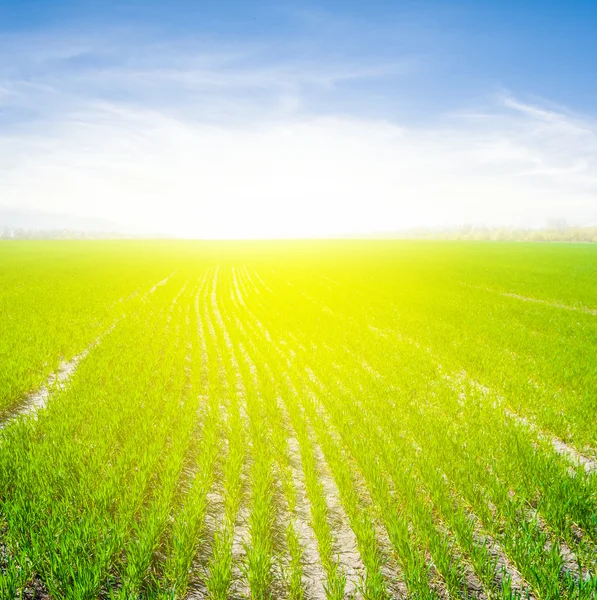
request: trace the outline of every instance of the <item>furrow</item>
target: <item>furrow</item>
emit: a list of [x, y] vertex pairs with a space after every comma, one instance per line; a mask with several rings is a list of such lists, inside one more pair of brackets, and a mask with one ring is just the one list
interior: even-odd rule
[[[269, 425], [273, 435], [272, 444], [275, 450], [279, 474], [280, 497], [284, 499], [279, 505], [275, 524], [279, 532], [284, 532], [285, 546], [281, 569], [289, 598], [300, 599], [304, 597], [318, 599], [325, 597], [324, 583], [325, 579], [325, 572], [319, 559], [316, 536], [309, 524], [309, 503], [302, 473], [302, 464], [298, 442], [292, 430], [290, 419], [281, 396], [278, 382], [264, 357], [255, 346], [254, 337], [247, 334], [246, 328], [250, 328], [254, 336], [253, 327], [246, 318], [243, 323], [236, 315], [236, 327], [251, 352], [239, 343], [244, 360], [253, 375], [261, 370], [270, 390], [268, 415]], [[242, 281], [237, 281], [235, 274], [235, 287], [237, 291], [237, 301], [233, 300], [237, 309], [244, 309], [245, 316], [251, 318], [252, 314], [247, 312], [245, 302], [239, 292], [247, 293]], [[252, 355], [257, 356], [258, 365], [254, 362]]]
[[[354, 534], [347, 524], [348, 520], [339, 497], [339, 493], [321, 450], [315, 441], [313, 432], [306, 429], [303, 417], [299, 417], [300, 397], [289, 374], [292, 369], [292, 365], [284, 364], [279, 372], [280, 379], [285, 383], [286, 393], [282, 395], [285, 412], [293, 407], [289, 413], [294, 421], [294, 430], [299, 422], [303, 430], [302, 439], [294, 453], [300, 457], [307, 480], [307, 495], [311, 500], [311, 522], [317, 533], [317, 523], [322, 517], [317, 511], [318, 502], [322, 502], [325, 507], [325, 519], [331, 527], [332, 538], [324, 543], [325, 535], [321, 531], [318, 543], [322, 564], [329, 563], [330, 554], [337, 557], [339, 571], [344, 582], [338, 592], [349, 595], [357, 594], [364, 574], [364, 568], [360, 559]], [[265, 340], [272, 340], [267, 331], [256, 319], [256, 323]], [[317, 484], [312, 483], [309, 491], [309, 472], [312, 478], [316, 472]], [[296, 488], [301, 488], [301, 478], [295, 477]], [[328, 588], [328, 594], [334, 595], [334, 588]], [[308, 466], [305, 462], [305, 457], [309, 457]], [[330, 543], [329, 550], [323, 549]], [[336, 568], [330, 565], [334, 574]], [[318, 590], [313, 590], [314, 597]], [[338, 576], [333, 574], [332, 580]], [[316, 499], [321, 494], [320, 500]]]

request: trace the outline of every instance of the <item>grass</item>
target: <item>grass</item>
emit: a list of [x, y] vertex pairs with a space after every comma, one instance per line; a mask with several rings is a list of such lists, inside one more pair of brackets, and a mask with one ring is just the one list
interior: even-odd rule
[[[6, 242], [0, 243], [0, 561], [0, 599], [27, 598], [43, 592], [53, 599], [184, 598], [194, 591], [211, 598], [391, 598], [398, 592], [412, 598], [587, 599], [597, 597], [597, 431], [594, 400], [597, 395], [597, 248], [592, 245], [365, 241], [204, 243], [180, 242]], [[59, 366], [88, 349], [63, 387], [51, 385], [47, 405], [28, 415], [18, 413], [30, 393], [42, 387]], [[573, 450], [585, 457], [588, 471], [574, 459]]]

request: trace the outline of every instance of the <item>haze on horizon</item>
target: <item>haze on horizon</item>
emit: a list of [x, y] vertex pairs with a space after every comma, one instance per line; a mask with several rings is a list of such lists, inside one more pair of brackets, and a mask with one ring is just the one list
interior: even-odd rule
[[465, 2], [239, 2], [143, 1], [91, 3], [76, 0], [0, 2], [0, 229], [2, 214], [49, 213], [85, 222], [110, 223], [120, 231], [206, 238], [332, 236], [380, 233], [418, 227], [448, 227], [466, 223], [489, 226], [540, 227], [553, 218], [580, 225], [597, 225], [597, 80], [593, 58], [597, 55], [597, 3], [591, 1]]

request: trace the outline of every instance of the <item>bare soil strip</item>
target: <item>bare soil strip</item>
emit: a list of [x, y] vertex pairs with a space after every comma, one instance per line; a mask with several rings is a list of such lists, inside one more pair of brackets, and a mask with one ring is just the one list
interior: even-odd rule
[[[321, 478], [334, 526], [334, 533], [337, 539], [337, 549], [343, 569], [352, 585], [347, 586], [347, 596], [361, 592], [355, 583], [362, 581], [365, 574], [365, 568], [359, 553], [356, 538], [348, 523], [348, 518], [341, 504], [339, 493], [320, 448], [314, 443], [316, 457], [320, 466]], [[376, 531], [376, 542], [385, 559], [385, 563], [382, 570], [389, 594], [394, 598], [407, 598], [406, 586], [399, 576], [401, 570], [393, 555], [391, 543], [384, 528], [378, 521]], [[465, 573], [468, 589], [475, 597], [485, 598], [482, 586], [469, 564], [465, 564]], [[448, 590], [437, 572], [433, 587], [440, 598], [449, 598]], [[366, 362], [362, 361], [361, 367], [373, 378], [379, 380], [384, 377], [377, 370]], [[359, 489], [365, 503], [371, 503], [366, 484], [359, 480]], [[300, 460], [299, 455], [298, 443], [292, 438], [292, 461]], [[268, 332], [259, 321], [255, 319], [261, 332], [267, 339], [271, 339]], [[291, 357], [285, 359], [291, 369], [293, 352], [289, 347], [285, 350]], [[292, 473], [297, 484], [300, 480], [300, 471]], [[328, 416], [324, 408], [317, 402], [324, 418]], [[382, 331], [371, 326], [372, 331], [379, 335], [383, 335]], [[292, 339], [293, 345], [298, 345], [296, 339]], [[316, 542], [313, 538], [314, 549], [316, 554]], [[413, 340], [408, 339], [410, 343], [418, 344]], [[352, 469], [358, 476], [360, 471]], [[325, 307], [321, 307], [325, 312]], [[286, 347], [285, 343], [280, 341]]]
[[370, 495], [368, 486], [353, 456], [346, 454], [346, 460], [350, 461], [358, 489], [358, 493], [366, 507], [371, 510], [374, 517], [375, 529], [375, 542], [383, 558], [383, 564], [381, 571], [384, 578], [387, 590], [391, 598], [400, 599], [408, 597], [408, 590], [404, 580], [402, 569], [396, 560], [393, 548], [385, 527]]
[[[589, 571], [583, 567], [582, 572], [579, 567], [579, 563], [576, 555], [572, 549], [564, 542], [559, 540], [555, 543], [558, 547], [562, 560], [562, 574], [566, 573], [573, 577], [574, 580], [578, 582], [582, 578], [584, 581], [590, 577]], [[528, 520], [536, 520], [540, 530], [550, 538], [546, 541], [545, 550], [550, 551], [554, 544], [551, 540], [552, 535], [547, 525], [535, 509], [529, 508], [526, 512], [526, 516]]]
[[507, 409], [506, 414], [518, 424], [526, 426], [532, 431], [541, 439], [549, 441], [556, 452], [567, 459], [577, 467], [582, 468], [588, 473], [592, 473], [597, 471], [597, 461], [585, 456], [571, 446], [567, 444], [556, 436], [542, 430], [536, 425], [526, 418], [519, 415], [513, 411]]
[[349, 598], [353, 596], [360, 597], [359, 583], [365, 578], [366, 570], [359, 552], [356, 537], [350, 526], [348, 517], [341, 503], [339, 491], [322, 452], [318, 444], [313, 440], [314, 455], [318, 464], [321, 482], [329, 511], [335, 541], [334, 549], [339, 558], [340, 565], [347, 578], [346, 593]]
[[544, 300], [536, 298], [528, 297], [514, 293], [502, 292], [495, 292], [491, 290], [493, 293], [497, 293], [503, 296], [517, 299], [525, 302], [529, 302], [541, 304], [556, 308], [572, 311], [582, 312], [583, 313], [593, 315], [597, 315], [597, 310], [581, 306], [572, 306], [561, 303]]
[[[292, 433], [287, 439], [288, 451], [293, 481], [296, 492], [295, 520], [294, 525], [302, 547], [303, 585], [307, 599], [312, 600], [324, 600], [326, 596], [324, 585], [326, 578], [325, 572], [320, 558], [316, 536], [311, 525], [311, 506], [307, 493], [299, 443]], [[290, 422], [282, 397], [278, 397], [278, 405], [286, 423]], [[287, 429], [291, 432], [291, 427], [287, 424]]]
[[[508, 408], [505, 408], [505, 414], [518, 424], [526, 427], [543, 440], [549, 441], [556, 452], [570, 461], [574, 466], [583, 468], [588, 474], [597, 471], [597, 460], [587, 457], [571, 446], [552, 434], [541, 429], [527, 418], [520, 415]], [[472, 387], [479, 391], [486, 396], [491, 394], [499, 403], [504, 404], [506, 399], [494, 392], [489, 388], [468, 377], [465, 373], [461, 373], [454, 376], [443, 374], [443, 378], [450, 382], [466, 381]]]
[[[375, 537], [377, 545], [385, 560], [382, 570], [386, 583], [387, 589], [393, 598], [408, 598], [408, 589], [404, 582], [403, 571], [395, 557], [395, 552], [381, 518], [377, 517], [375, 522], [376, 526]], [[360, 496], [365, 505], [369, 507], [374, 506], [369, 490], [354, 456], [350, 454], [349, 449], [345, 459], [352, 463], [352, 471], [355, 476]], [[449, 592], [435, 565], [431, 565], [432, 585], [439, 598], [449, 598]], [[383, 377], [380, 373], [363, 361], [363, 370], [376, 379]], [[334, 428], [324, 407], [319, 403], [320, 413], [325, 420], [330, 431]], [[309, 370], [312, 382], [316, 383], [321, 389], [325, 389], [324, 384]], [[338, 379], [337, 385], [345, 394], [349, 393], [348, 388]], [[344, 446], [340, 435], [336, 432], [338, 442]], [[476, 579], [476, 575], [471, 573], [471, 581]], [[351, 349], [345, 348], [347, 353], [352, 354]], [[364, 392], [362, 384], [358, 388]], [[430, 554], [427, 559], [432, 563]], [[394, 494], [393, 486], [389, 484]], [[335, 368], [340, 366], [334, 363]]]
[[221, 527], [223, 521], [224, 507], [223, 491], [220, 482], [222, 478], [216, 477], [213, 488], [207, 493], [208, 506], [205, 518], [204, 533], [205, 538], [200, 545], [197, 553], [193, 562], [193, 572], [199, 574], [199, 577], [193, 576], [190, 577], [186, 599], [189, 600], [203, 600], [209, 596], [204, 579], [208, 574], [204, 566], [209, 563], [210, 557], [213, 553], [213, 549], [214, 535]]
[[[354, 596], [359, 597], [359, 584], [365, 576], [365, 568], [358, 550], [356, 537], [349, 525], [349, 520], [341, 504], [339, 492], [319, 445], [315, 441], [315, 436], [311, 435], [313, 451], [317, 463], [326, 502], [329, 512], [334, 539], [334, 551], [339, 559], [339, 565], [347, 580], [345, 591], [348, 597]], [[290, 446], [291, 459], [296, 465], [300, 464], [300, 455], [297, 441], [293, 441], [294, 446]], [[295, 484], [298, 490], [302, 488], [306, 505], [306, 493], [302, 476], [296, 473]], [[287, 378], [287, 385], [296, 397], [297, 392], [289, 378]], [[319, 598], [316, 590], [311, 587], [314, 598]], [[313, 538], [312, 542], [316, 548], [316, 543]]]
[[448, 543], [452, 554], [455, 559], [461, 566], [467, 593], [467, 597], [474, 598], [480, 600], [487, 600], [488, 597], [482, 583], [466, 555], [462, 551], [449, 528], [439, 517], [436, 522], [439, 530], [449, 541]]
[[152, 294], [156, 291], [157, 288], [162, 286], [166, 284], [170, 278], [176, 274], [177, 270], [174, 270], [173, 272], [164, 279], [155, 284], [145, 295]]
[[[597, 460], [587, 457], [571, 446], [553, 434], [545, 431], [525, 417], [520, 415], [508, 408], [505, 408], [505, 414], [518, 424], [526, 427], [534, 433], [541, 439], [550, 442], [555, 451], [562, 456], [566, 458], [576, 467], [582, 468], [588, 473], [592, 473], [597, 471]], [[442, 374], [442, 377], [447, 381], [456, 384], [466, 381], [466, 383], [486, 396], [490, 395], [501, 404], [505, 404], [505, 399], [501, 396], [485, 386], [467, 376], [465, 372], [454, 375]]]
[[583, 306], [574, 306], [554, 301], [531, 297], [526, 296], [512, 292], [503, 292], [490, 288], [462, 282], [460, 282], [461, 285], [477, 289], [506, 297], [513, 298], [525, 302], [534, 303], [570, 311], [580, 312], [586, 314], [597, 316], [597, 309], [595, 309]]
[[[250, 539], [250, 533], [248, 525], [250, 518], [250, 508], [243, 502], [240, 506], [234, 526], [232, 546], [232, 580], [230, 592], [230, 597], [242, 599], [252, 597], [247, 578], [243, 572], [246, 565], [246, 545]], [[247, 477], [243, 471], [242, 477], [243, 481], [242, 486], [247, 496], [248, 486]]]
[[303, 588], [309, 600], [324, 600], [326, 596], [323, 584], [326, 577], [319, 555], [316, 537], [310, 524], [310, 517], [311, 511], [305, 485], [298, 441], [293, 437], [288, 437], [288, 446], [293, 479], [297, 495], [296, 500], [296, 507], [294, 524], [301, 543], [303, 553], [302, 557], [303, 571]]
[[25, 396], [22, 402], [14, 409], [6, 413], [0, 420], [0, 429], [4, 429], [19, 417], [34, 414], [39, 410], [44, 408], [51, 393], [56, 390], [61, 390], [66, 388], [70, 379], [80, 363], [89, 353], [94, 347], [98, 345], [103, 337], [112, 331], [115, 325], [114, 323], [108, 330], [96, 338], [84, 351], [67, 361], [62, 361], [57, 370], [48, 377], [45, 384], [38, 389]]
[[522, 598], [535, 599], [522, 575], [510, 560], [496, 540], [486, 532], [482, 532], [482, 527], [478, 519], [472, 511], [469, 515], [474, 520], [475, 526], [475, 541], [480, 545], [485, 545], [496, 564], [496, 571], [495, 580], [498, 587], [502, 586], [504, 579], [504, 575], [509, 576], [513, 591], [517, 592]]
[[261, 292], [258, 286], [253, 283], [252, 277], [253, 276], [257, 279], [263, 288], [272, 295], [275, 295], [273, 291], [263, 280], [260, 276], [257, 271], [253, 270], [252, 276], [247, 269], [246, 265], [244, 268], [247, 277], [250, 282], [254, 287], [256, 294], [260, 294]]
[[[392, 598], [404, 598], [408, 597], [408, 591], [403, 579], [402, 570], [395, 558], [390, 539], [380, 518], [375, 517], [375, 541], [384, 558], [384, 564], [381, 570], [388, 590]], [[359, 496], [364, 505], [375, 513], [375, 510], [368, 486], [354, 457], [350, 454], [350, 450], [346, 447], [340, 434], [335, 428], [327, 411], [318, 399], [315, 393], [311, 391], [311, 397], [318, 407], [318, 411], [326, 426], [338, 445], [346, 450], [345, 459], [350, 462], [358, 491]], [[310, 369], [307, 369], [311, 382], [320, 389], [325, 389], [325, 386]], [[374, 377], [382, 377], [378, 372], [363, 361], [363, 369]], [[348, 390], [339, 379], [338, 385], [346, 394]]]

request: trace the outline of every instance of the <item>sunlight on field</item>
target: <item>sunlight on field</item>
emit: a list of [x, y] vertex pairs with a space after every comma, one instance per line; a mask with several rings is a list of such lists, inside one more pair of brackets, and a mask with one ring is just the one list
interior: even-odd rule
[[0, 242], [0, 598], [100, 598], [362, 598], [594, 598], [597, 591], [597, 426], [595, 422], [597, 326], [596, 247], [581, 245], [360, 241], [314, 242]]

